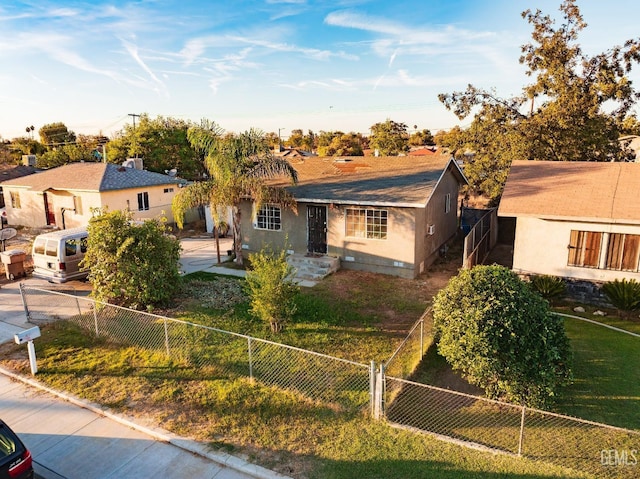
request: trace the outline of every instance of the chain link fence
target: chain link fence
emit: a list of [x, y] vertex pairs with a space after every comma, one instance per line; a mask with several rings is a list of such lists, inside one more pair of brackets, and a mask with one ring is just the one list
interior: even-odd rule
[[206, 370], [206, 376], [216, 375], [230, 378], [245, 377], [265, 384], [296, 391], [312, 399], [336, 405], [346, 410], [357, 410], [367, 407], [371, 404], [370, 366], [236, 333], [103, 303], [85, 297], [21, 285], [21, 292], [29, 321], [35, 324], [42, 324], [62, 319], [77, 325], [97, 337], [125, 346], [134, 346], [162, 353], [173, 359], [185, 362], [195, 368]]
[[558, 464], [605, 478], [637, 478], [640, 473], [640, 432], [624, 429], [553, 413], [524, 407], [386, 376], [385, 417], [390, 423], [465, 442], [473, 445]]
[[384, 368], [385, 374], [405, 379], [409, 379], [421, 361], [427, 349], [432, 342], [431, 323], [425, 320], [431, 315], [431, 308], [429, 307], [412, 327], [403, 341], [384, 364]]
[[533, 409], [410, 381], [411, 376], [431, 341], [427, 311], [413, 326], [405, 339], [389, 360], [377, 369], [375, 364], [365, 365], [244, 335], [97, 302], [88, 298], [22, 285], [21, 291], [29, 322], [40, 324], [62, 319], [75, 324], [96, 336], [120, 344], [146, 348], [187, 363], [209, 377], [213, 374], [228, 378], [247, 377], [265, 384], [296, 391], [312, 399], [353, 411], [370, 407], [374, 418], [386, 419], [389, 423], [471, 445], [558, 464], [605, 478], [636, 478], [640, 472], [640, 433], [558, 414]]

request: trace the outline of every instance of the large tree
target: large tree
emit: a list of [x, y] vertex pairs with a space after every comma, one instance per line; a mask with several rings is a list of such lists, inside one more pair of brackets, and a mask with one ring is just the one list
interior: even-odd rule
[[369, 140], [369, 144], [370, 148], [377, 150], [378, 154], [382, 156], [396, 156], [405, 153], [409, 150], [409, 135], [407, 131], [407, 125], [403, 123], [398, 123], [389, 119], [384, 122], [375, 124], [370, 127], [371, 133]]
[[321, 156], [364, 156], [364, 140], [361, 134], [352, 132], [346, 134], [338, 132], [331, 140], [328, 145], [318, 146], [318, 154]]
[[427, 129], [422, 129], [424, 130], [416, 131], [410, 135], [409, 142], [410, 146], [428, 146], [435, 145], [435, 141], [431, 131]]
[[142, 114], [137, 125], [126, 125], [123, 129], [106, 147], [109, 162], [119, 163], [128, 158], [139, 157], [143, 158], [146, 170], [163, 173], [176, 168], [178, 176], [188, 179], [199, 179], [204, 171], [202, 156], [192, 147], [187, 138], [187, 132], [192, 123], [178, 119], [159, 116], [153, 119], [146, 114]]
[[256, 212], [265, 203], [273, 203], [296, 210], [295, 198], [284, 188], [267, 185], [266, 179], [282, 176], [289, 178], [293, 183], [297, 182], [297, 172], [286, 160], [274, 156], [263, 132], [253, 129], [240, 134], [225, 133], [217, 124], [203, 120], [199, 126], [192, 126], [188, 131], [188, 139], [196, 150], [203, 153], [205, 166], [210, 175], [209, 180], [192, 184], [183, 189], [174, 197], [172, 208], [178, 226], [182, 228], [184, 215], [188, 208], [210, 204], [215, 220], [219, 221], [219, 211], [231, 206], [233, 213], [233, 229], [236, 264], [243, 264], [240, 202], [249, 199], [254, 201]]
[[69, 130], [63, 122], [55, 122], [57, 123], [46, 124], [39, 129], [39, 135], [42, 143], [48, 147], [53, 148], [62, 145], [75, 142], [76, 136], [74, 132]]
[[584, 55], [577, 41], [578, 35], [586, 26], [575, 0], [566, 0], [559, 6], [565, 21], [556, 29], [554, 20], [540, 11], [525, 11], [522, 15], [533, 27], [532, 42], [522, 46], [520, 62], [528, 67], [527, 74], [535, 78], [535, 82], [524, 87], [522, 95], [507, 99], [499, 97], [496, 92], [469, 85], [465, 91], [439, 95], [440, 100], [462, 120], [475, 111], [472, 127], [462, 131], [457, 143], [463, 146], [455, 153], [472, 152], [474, 157], [465, 164], [465, 172], [474, 188], [494, 200], [499, 198], [512, 159], [575, 161], [606, 161], [626, 159], [628, 153], [621, 149], [618, 139], [623, 122], [639, 96], [627, 77], [632, 67], [640, 58], [640, 39], [633, 39], [595, 56]]

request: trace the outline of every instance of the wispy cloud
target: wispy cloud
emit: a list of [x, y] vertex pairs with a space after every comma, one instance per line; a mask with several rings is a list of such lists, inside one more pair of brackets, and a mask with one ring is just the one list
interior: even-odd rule
[[129, 54], [134, 60], [148, 75], [156, 86], [155, 86], [154, 90], [162, 94], [166, 97], [169, 97], [169, 93], [165, 85], [153, 72], [142, 59], [139, 54], [137, 46], [125, 40], [121, 40], [124, 47]]

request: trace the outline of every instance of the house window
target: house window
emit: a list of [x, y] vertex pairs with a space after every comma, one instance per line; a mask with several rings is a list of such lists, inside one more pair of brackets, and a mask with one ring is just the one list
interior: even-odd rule
[[449, 193], [448, 192], [445, 196], [445, 214], [449, 213], [451, 209], [451, 194]]
[[630, 271], [637, 271], [638, 267], [640, 252], [640, 235], [612, 233], [609, 237], [607, 248], [606, 265], [606, 269]]
[[74, 208], [76, 216], [77, 215], [82, 215], [82, 206], [81, 197], [77, 196], [74, 196], [73, 198], [74, 204]]
[[387, 239], [387, 226], [388, 214], [387, 210], [346, 208], [346, 235], [348, 236], [372, 239]]
[[262, 205], [257, 215], [256, 221], [255, 225], [256, 229], [277, 230], [281, 230], [281, 211], [280, 207], [271, 205]]
[[11, 206], [15, 209], [20, 209], [21, 207], [20, 196], [18, 192], [10, 192]]
[[602, 243], [603, 233], [599, 232], [580, 231], [572, 230], [570, 235], [570, 239], [568, 261], [568, 265], [575, 266], [597, 268], [599, 264], [599, 260]]
[[144, 192], [142, 193], [138, 193], [137, 197], [138, 199], [138, 211], [150, 210], [149, 209], [149, 199], [148, 192]]
[[175, 190], [172, 188], [164, 188], [164, 193], [171, 193]]

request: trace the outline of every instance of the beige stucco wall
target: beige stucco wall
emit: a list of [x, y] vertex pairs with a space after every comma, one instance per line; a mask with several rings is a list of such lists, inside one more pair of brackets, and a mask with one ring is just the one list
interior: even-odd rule
[[[568, 266], [568, 248], [571, 230], [589, 231], [609, 233], [617, 233], [640, 234], [640, 226], [626, 225], [616, 225], [543, 220], [538, 218], [520, 217], [516, 221], [513, 263], [513, 270], [518, 273], [527, 274], [544, 274], [591, 281], [603, 282], [626, 278], [634, 278], [640, 281], [640, 273]], [[604, 260], [602, 251], [600, 259]]]
[[[151, 186], [121, 190], [102, 192], [102, 205], [106, 207], [110, 210], [118, 210], [129, 209], [133, 214], [134, 219], [141, 220], [151, 218], [166, 217], [169, 223], [173, 223], [174, 219], [171, 209], [171, 204], [173, 197], [178, 193], [178, 186], [174, 184], [167, 185]], [[142, 211], [138, 211], [138, 193], [147, 192], [149, 197], [149, 210]], [[164, 193], [164, 189], [171, 189], [174, 191]]]
[[[445, 173], [434, 191], [430, 200], [422, 214], [417, 213], [416, 226], [416, 231], [422, 232], [416, 235], [415, 253], [416, 261], [416, 275], [423, 273], [435, 260], [438, 256], [440, 248], [458, 232], [458, 202], [459, 184], [457, 178], [452, 172], [450, 167]], [[445, 213], [445, 198], [448, 193], [450, 197], [450, 210]], [[428, 225], [434, 225], [433, 234], [428, 235]]]
[[[86, 225], [91, 217], [91, 207], [100, 206], [100, 196], [96, 193], [85, 192], [81, 194], [77, 192], [75, 194], [67, 191], [47, 191], [47, 198], [55, 217], [55, 226], [62, 228], [72, 228]], [[24, 188], [4, 186], [4, 193], [9, 224], [31, 227], [43, 227], [47, 225], [47, 220], [45, 210], [45, 195], [41, 192], [35, 192]], [[11, 203], [10, 192], [18, 192], [20, 199], [20, 208], [12, 208]], [[81, 212], [74, 211], [74, 196], [80, 196]], [[63, 217], [63, 207], [66, 210]]]
[[[346, 237], [345, 204], [334, 208], [327, 207], [327, 230], [328, 255], [340, 258], [342, 268], [371, 271], [411, 278], [415, 277], [414, 255], [415, 251], [414, 242], [416, 210], [411, 208], [383, 208], [388, 211], [386, 240]], [[254, 228], [252, 217], [252, 205], [248, 202], [244, 202], [241, 207], [242, 217], [243, 246], [245, 251], [250, 253], [259, 250], [263, 245], [270, 244], [277, 250], [287, 243], [287, 249], [296, 253], [303, 254], [307, 253], [307, 204], [298, 204], [298, 214], [286, 210], [282, 212], [282, 231], [261, 230]]]
[[[53, 190], [47, 191], [47, 197], [55, 215], [55, 224], [60, 228], [69, 228], [87, 225], [92, 215], [91, 208], [108, 207], [110, 211], [130, 208], [135, 219], [157, 218], [163, 212], [169, 222], [173, 222], [173, 216], [171, 210], [171, 202], [178, 190], [177, 185], [162, 185], [149, 187], [103, 192]], [[42, 227], [47, 225], [43, 193], [31, 191], [25, 188], [6, 186], [2, 189], [5, 200], [7, 215], [10, 225], [20, 225], [30, 227]], [[146, 191], [149, 195], [149, 203], [150, 209], [146, 211], [138, 211], [137, 193]], [[10, 195], [11, 191], [20, 193], [20, 209], [12, 208]], [[81, 212], [74, 211], [74, 196], [80, 196]], [[164, 193], [165, 188], [173, 189], [173, 192]], [[62, 209], [66, 209], [63, 223]]]

